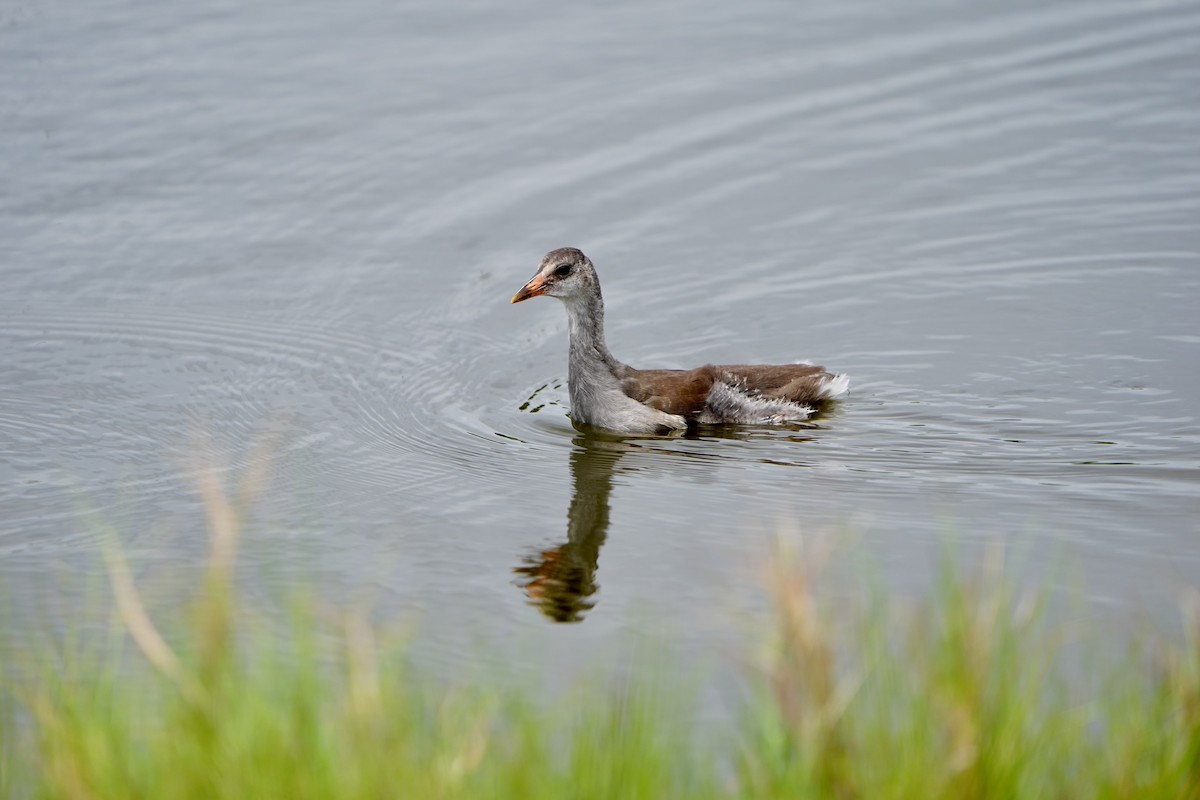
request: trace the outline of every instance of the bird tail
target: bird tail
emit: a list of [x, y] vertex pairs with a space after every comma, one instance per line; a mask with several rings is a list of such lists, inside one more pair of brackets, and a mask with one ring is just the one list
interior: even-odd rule
[[829, 374], [822, 384], [819, 396], [822, 399], [831, 399], [839, 397], [847, 393], [849, 389], [849, 376], [842, 374]]

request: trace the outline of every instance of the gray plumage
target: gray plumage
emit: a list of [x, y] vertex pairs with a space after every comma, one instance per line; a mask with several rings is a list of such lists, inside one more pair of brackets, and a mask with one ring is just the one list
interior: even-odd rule
[[576, 248], [561, 248], [546, 254], [533, 278], [512, 298], [513, 303], [544, 294], [560, 299], [567, 310], [569, 326], [569, 370], [568, 375], [572, 420], [625, 433], [664, 433], [685, 428], [690, 422], [704, 424], [758, 424], [805, 420], [813, 411], [813, 406], [848, 391], [848, 380], [812, 364], [704, 366], [694, 370], [638, 370], [617, 360], [608, 349], [604, 336], [604, 305], [598, 277], [590, 260]]

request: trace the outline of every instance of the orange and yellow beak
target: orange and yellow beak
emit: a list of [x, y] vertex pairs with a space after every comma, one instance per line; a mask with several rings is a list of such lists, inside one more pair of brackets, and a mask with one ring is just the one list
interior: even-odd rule
[[512, 297], [510, 303], [516, 303], [543, 294], [549, 287], [543, 279], [541, 275], [536, 275]]

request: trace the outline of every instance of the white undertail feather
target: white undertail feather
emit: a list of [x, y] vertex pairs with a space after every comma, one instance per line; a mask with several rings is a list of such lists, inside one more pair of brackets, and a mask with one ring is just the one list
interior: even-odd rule
[[847, 393], [849, 389], [849, 376], [842, 374], [832, 375], [826, 380], [821, 388], [821, 398], [826, 399], [830, 399], [838, 397]]

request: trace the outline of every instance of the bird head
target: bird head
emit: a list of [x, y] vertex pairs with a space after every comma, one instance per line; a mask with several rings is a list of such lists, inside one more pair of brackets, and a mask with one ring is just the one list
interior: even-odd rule
[[516, 303], [540, 295], [546, 295], [559, 298], [565, 302], [599, 292], [599, 284], [593, 265], [579, 249], [567, 247], [551, 251], [543, 257], [535, 274], [513, 297], [511, 302]]

